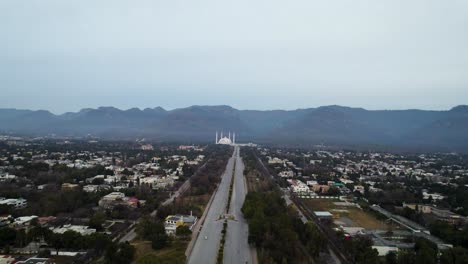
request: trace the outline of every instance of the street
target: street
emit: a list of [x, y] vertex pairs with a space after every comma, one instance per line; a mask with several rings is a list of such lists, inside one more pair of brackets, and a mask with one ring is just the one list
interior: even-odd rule
[[[197, 264], [201, 263], [206, 264], [216, 263], [216, 260], [221, 237], [221, 233], [224, 219], [223, 218], [225, 211], [228, 198], [230, 181], [231, 181], [235, 157], [236, 149], [229, 160], [219, 186], [216, 192], [212, 203], [210, 207], [205, 220], [190, 256], [187, 262]], [[193, 231], [197, 233], [197, 230]]]
[[252, 263], [251, 250], [250, 252], [248, 241], [248, 223], [244, 218], [241, 209], [243, 205], [247, 191], [245, 179], [243, 174], [244, 168], [243, 162], [239, 155], [239, 149], [237, 146], [236, 157], [236, 166], [234, 176], [234, 183], [229, 215], [233, 216], [235, 220], [229, 220], [228, 225], [225, 245], [224, 250], [224, 263]]

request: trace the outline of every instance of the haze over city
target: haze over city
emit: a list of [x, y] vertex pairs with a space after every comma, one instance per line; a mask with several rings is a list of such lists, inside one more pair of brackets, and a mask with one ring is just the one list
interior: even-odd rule
[[446, 1], [426, 0], [404, 1], [293, 1], [185, 1], [89, 1], [18, 0], [0, 2], [0, 82], [2, 94], [0, 104], [2, 108], [45, 109], [57, 114], [89, 107], [112, 106], [124, 109], [161, 106], [170, 109], [195, 105], [230, 105], [239, 109], [293, 109], [335, 104], [370, 109], [428, 109], [447, 110], [459, 104], [465, 104], [468, 97], [468, 19], [468, 2], [462, 0]]

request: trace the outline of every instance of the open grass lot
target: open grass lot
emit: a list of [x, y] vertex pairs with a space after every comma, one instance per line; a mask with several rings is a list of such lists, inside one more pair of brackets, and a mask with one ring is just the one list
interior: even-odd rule
[[[176, 199], [175, 204], [174, 202], [174, 207], [177, 208], [180, 213], [183, 213], [190, 214], [190, 210], [195, 215], [199, 217], [202, 215], [211, 196], [209, 194], [199, 195], [191, 195], [187, 193], [187, 194], [184, 195]], [[181, 209], [184, 208], [185, 210]]]
[[135, 264], [161, 264], [170, 263], [181, 264], [186, 262], [185, 251], [188, 245], [188, 241], [175, 240], [169, 247], [159, 250], [153, 250], [151, 247], [151, 242], [147, 241], [136, 241], [131, 243], [136, 249]]
[[255, 170], [256, 171], [249, 172], [245, 175], [248, 191], [249, 192], [256, 192], [268, 190], [270, 187], [270, 185], [268, 181], [259, 172]]
[[383, 221], [377, 218], [371, 213], [356, 207], [350, 206], [344, 206], [336, 205], [335, 202], [339, 202], [339, 200], [313, 199], [303, 199], [304, 204], [313, 211], [328, 211], [333, 214], [334, 220], [342, 218], [346, 218], [353, 222], [351, 226], [362, 227], [369, 230], [376, 229], [384, 230], [395, 229], [395, 227], [390, 225]]

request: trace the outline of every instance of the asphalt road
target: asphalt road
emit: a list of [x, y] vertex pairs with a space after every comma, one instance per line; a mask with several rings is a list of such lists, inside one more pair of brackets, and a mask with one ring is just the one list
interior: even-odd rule
[[229, 214], [233, 216], [235, 220], [229, 220], [224, 251], [224, 263], [252, 263], [251, 253], [248, 242], [248, 223], [244, 218], [241, 209], [247, 193], [247, 189], [243, 173], [244, 169], [244, 165], [242, 160], [239, 155], [239, 148], [237, 147], [237, 151], [235, 151], [236, 165], [234, 176], [233, 193], [232, 195]]
[[223, 218], [225, 211], [229, 193], [229, 187], [232, 175], [236, 150], [235, 150], [226, 167], [226, 169], [222, 176], [221, 182], [215, 194], [215, 196], [207, 214], [205, 220], [187, 263], [202, 264], [207, 264], [216, 263], [217, 254], [221, 238], [221, 234], [224, 218]]

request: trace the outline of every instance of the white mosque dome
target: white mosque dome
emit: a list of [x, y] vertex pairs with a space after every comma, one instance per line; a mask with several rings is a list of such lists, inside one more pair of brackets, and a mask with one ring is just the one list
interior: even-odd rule
[[229, 138], [225, 137], [221, 138], [218, 142], [218, 144], [224, 144], [228, 145], [232, 144], [232, 142]]

